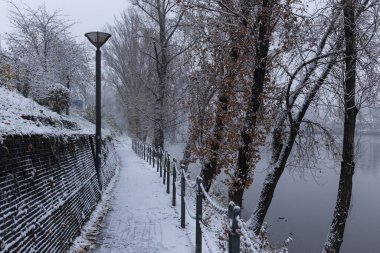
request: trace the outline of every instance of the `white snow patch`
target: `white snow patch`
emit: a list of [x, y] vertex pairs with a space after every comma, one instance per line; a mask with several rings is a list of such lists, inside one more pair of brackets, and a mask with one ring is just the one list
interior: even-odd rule
[[[26, 98], [17, 92], [9, 90], [5, 87], [0, 87], [0, 143], [2, 143], [5, 135], [30, 135], [35, 134], [39, 135], [54, 136], [85, 134], [91, 135], [95, 133], [95, 125], [86, 120], [78, 115], [71, 115], [69, 116], [56, 113], [30, 99]], [[105, 135], [110, 135], [109, 131], [101, 129]], [[71, 127], [67, 127], [68, 123]]]

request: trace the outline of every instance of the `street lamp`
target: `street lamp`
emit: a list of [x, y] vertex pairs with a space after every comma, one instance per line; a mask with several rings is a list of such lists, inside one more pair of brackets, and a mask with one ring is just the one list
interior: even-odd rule
[[102, 191], [102, 186], [100, 174], [101, 158], [101, 54], [100, 47], [105, 44], [105, 43], [111, 36], [110, 34], [101, 32], [91, 32], [84, 34], [89, 40], [96, 48], [96, 153], [95, 164], [96, 170], [99, 186], [100, 191]]

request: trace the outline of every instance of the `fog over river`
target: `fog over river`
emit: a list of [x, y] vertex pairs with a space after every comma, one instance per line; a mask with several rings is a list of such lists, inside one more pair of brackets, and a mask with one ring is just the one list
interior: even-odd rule
[[[296, 168], [291, 172], [285, 171], [277, 186], [266, 220], [269, 224], [269, 238], [272, 245], [281, 244], [289, 235], [294, 239], [289, 248], [290, 253], [312, 253], [321, 252], [331, 222], [336, 199], [339, 179], [340, 161], [333, 161], [325, 153], [321, 153], [321, 157], [318, 161], [318, 170], [307, 169], [301, 177]], [[341, 249], [341, 253], [373, 253], [380, 252], [380, 135], [366, 135], [360, 137], [359, 156], [353, 181], [353, 197], [351, 210], [347, 221], [343, 244]], [[262, 154], [264, 162], [260, 163], [255, 172], [255, 177], [253, 185], [244, 195], [243, 210], [243, 217], [247, 219], [257, 204], [263, 182], [266, 174], [265, 169], [270, 155]]]

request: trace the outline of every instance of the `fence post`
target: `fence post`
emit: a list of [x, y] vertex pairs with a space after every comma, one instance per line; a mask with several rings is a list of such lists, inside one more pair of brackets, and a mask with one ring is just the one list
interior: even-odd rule
[[153, 156], [152, 150], [152, 146], [150, 146], [150, 150], [149, 161], [149, 165], [152, 165], [152, 154]]
[[180, 166], [181, 170], [180, 169], [181, 175], [181, 227], [184, 228], [185, 228], [185, 194], [185, 176], [184, 171], [182, 163]]
[[152, 149], [153, 166], [154, 169], [155, 167], [155, 160], [156, 150], [154, 146]]
[[155, 149], [156, 161], [157, 172], [159, 172], [159, 159], [160, 161], [159, 154], [159, 148], [157, 149]]
[[202, 179], [201, 177], [197, 177], [197, 185], [196, 204], [196, 247], [195, 245], [196, 251], [194, 252], [198, 253], [202, 253], [202, 233], [200, 225], [200, 222], [202, 222], [202, 204], [203, 196], [200, 184], [202, 183]]
[[162, 160], [163, 152], [161, 148], [160, 147], [159, 154], [160, 160], [159, 167], [160, 173], [160, 177], [162, 177]]
[[164, 170], [163, 175], [163, 184], [165, 184], [166, 178], [167, 163], [167, 159], [168, 161], [167, 157], [167, 153], [165, 150], [165, 159], [164, 157], [165, 161], [163, 167]]
[[240, 207], [235, 205], [234, 202], [230, 201], [228, 209], [228, 214], [230, 221], [231, 226], [229, 230], [229, 253], [240, 253], [240, 236], [237, 232], [236, 230], [239, 229], [237, 218], [240, 214]]
[[169, 195], [170, 193], [170, 154], [168, 154], [167, 165], [167, 189], [166, 191]]
[[154, 166], [156, 162], [156, 161], [154, 157], [154, 156], [156, 153], [155, 154], [156, 149], [154, 148], [152, 148], [152, 154], [153, 164], [153, 168], [154, 170]]
[[172, 189], [172, 205], [175, 206], [176, 206], [176, 184], [175, 186], [176, 182], [176, 161], [177, 163], [176, 159], [173, 158], [173, 172]]
[[144, 155], [145, 153], [144, 161], [148, 162], [149, 152], [149, 146], [144, 144]]
[[151, 146], [150, 149], [150, 165], [154, 164], [153, 163], [153, 146]]

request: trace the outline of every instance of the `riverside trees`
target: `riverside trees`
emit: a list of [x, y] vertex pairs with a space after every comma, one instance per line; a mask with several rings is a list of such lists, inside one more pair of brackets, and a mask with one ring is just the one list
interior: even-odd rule
[[[152, 80], [138, 86], [138, 93], [126, 92], [135, 97], [143, 92], [149, 100], [139, 99], [133, 103], [140, 106], [154, 100], [143, 114], [154, 128], [153, 141], [162, 144], [162, 122], [168, 122], [167, 118], [162, 116], [170, 104], [162, 91], [182, 89], [178, 83], [174, 84], [168, 74], [174, 75], [172, 61], [166, 64], [170, 54], [182, 62], [184, 58], [178, 57], [185, 55], [187, 60], [187, 73], [190, 77], [186, 104], [189, 116], [189, 139], [184, 158], [186, 163], [197, 159], [201, 162], [205, 188], [209, 190], [216, 177], [223, 172], [229, 192], [229, 199], [241, 205], [244, 192], [254, 180], [254, 170], [260, 158], [260, 148], [266, 145], [271, 147], [272, 159], [268, 167], [268, 172], [257, 207], [248, 223], [255, 234], [259, 234], [277, 185], [291, 157], [305, 162], [305, 168], [319, 147], [316, 143], [322, 139], [325, 148], [332, 152], [335, 158], [340, 156], [340, 147], [325, 121], [332, 117], [346, 119], [343, 112], [352, 105], [359, 107], [375, 100], [378, 85], [374, 81], [378, 75], [378, 51], [374, 50], [379, 41], [377, 31], [378, 2], [372, 1], [355, 2], [355, 43], [360, 46], [353, 49], [358, 55], [354, 55], [360, 65], [355, 78], [358, 85], [353, 88], [347, 75], [351, 76], [346, 62], [353, 54], [347, 55], [347, 24], [344, 9], [347, 1], [323, 1], [318, 6], [310, 5], [305, 1], [278, 1], [273, 0], [237, 1], [233, 0], [211, 1], [189, 1], [172, 2], [173, 13], [163, 15], [162, 4], [170, 2], [152, 1], [135, 2], [137, 7], [145, 16], [139, 15], [140, 20], [149, 23], [129, 33], [130, 41], [136, 40], [137, 51], [130, 58], [146, 57], [145, 65], [135, 60], [130, 65], [132, 70], [134, 62], [144, 74], [143, 79], [151, 75]], [[173, 36], [186, 30], [194, 45], [190, 50], [184, 51], [187, 47], [179, 47], [182, 37]], [[164, 38], [169, 34], [161, 23], [163, 16], [172, 22], [168, 29], [176, 28], [170, 41]], [[343, 145], [343, 154], [354, 142], [352, 136]], [[120, 40], [120, 44], [127, 43], [128, 37]], [[336, 115], [330, 115], [330, 111], [342, 111]], [[354, 126], [355, 119], [351, 118], [350, 129]], [[129, 80], [124, 85], [130, 85], [137, 81]], [[182, 24], [191, 23], [192, 27], [180, 26]], [[136, 79], [138, 75], [131, 73], [130, 76]], [[347, 106], [349, 97], [352, 103]], [[121, 66], [124, 59], [120, 57]], [[345, 200], [351, 198], [346, 194]], [[173, 50], [168, 50], [169, 44]]]
[[[322, 138], [326, 147], [337, 158], [339, 153], [334, 136], [322, 119], [335, 107], [348, 108], [352, 115], [343, 119], [350, 118], [349, 130], [351, 137], [345, 139], [343, 145], [343, 161], [347, 160], [347, 153], [351, 154], [349, 160], [353, 162], [353, 150], [347, 152], [354, 144], [353, 132], [355, 119], [352, 111], [358, 102], [364, 107], [366, 101], [376, 101], [371, 96], [369, 90], [377, 94], [378, 85], [371, 81], [362, 81], [359, 89], [355, 90], [352, 79], [371, 80], [377, 75], [378, 63], [375, 59], [379, 55], [373, 51], [373, 44], [378, 42], [377, 25], [378, 3], [369, 1], [354, 2], [355, 10], [351, 22], [361, 27], [350, 33], [359, 34], [354, 43], [362, 46], [351, 50], [351, 56], [347, 55], [347, 32], [347, 19], [343, 11], [348, 1], [325, 1], [323, 5], [310, 7], [302, 1], [277, 2], [262, 7], [278, 17], [273, 23], [268, 23], [271, 32], [265, 41], [253, 29], [246, 33], [245, 27], [247, 23], [261, 31], [265, 23], [255, 11], [260, 10], [260, 4], [269, 4], [270, 1], [252, 1], [246, 6], [245, 2], [223, 1], [208, 1], [202, 5], [197, 1], [192, 5], [201, 10], [203, 23], [198, 20], [206, 41], [200, 50], [206, 58], [199, 61], [202, 67], [193, 73], [197, 84], [202, 81], [214, 89], [213, 98], [207, 99], [204, 108], [209, 111], [206, 115], [212, 119], [211, 123], [204, 120], [204, 116], [192, 116], [191, 136], [201, 139], [196, 144], [192, 138], [194, 158], [200, 158], [203, 163], [203, 174], [207, 190], [218, 174], [223, 171], [228, 177], [227, 183], [230, 188], [230, 199], [241, 204], [244, 187], [249, 186], [252, 181], [255, 164], [260, 159], [258, 149], [264, 142], [266, 132], [271, 133], [272, 159], [257, 208], [248, 223], [255, 233], [259, 233], [277, 184], [287, 164], [295, 145], [298, 149], [298, 159], [310, 160], [316, 150], [317, 138]], [[342, 239], [345, 219], [341, 212], [347, 214], [351, 188], [350, 178], [343, 175], [345, 183], [340, 183], [336, 217], [341, 217], [338, 223], [335, 218], [331, 228], [340, 236], [330, 236], [336, 242]], [[342, 71], [342, 62], [347, 62], [354, 52], [361, 52], [361, 77], [351, 77], [348, 94], [346, 85], [348, 72]], [[259, 48], [269, 42], [270, 47], [261, 59]], [[259, 112], [265, 112], [273, 120], [266, 120]], [[252, 89], [247, 92], [246, 84], [252, 79]], [[355, 93], [360, 94], [360, 99], [355, 102]], [[244, 92], [236, 96], [236, 89]], [[256, 94], [261, 98], [254, 103]], [[344, 83], [343, 89], [338, 88], [340, 83]], [[195, 107], [195, 114], [201, 111]], [[263, 79], [257, 78], [260, 72]], [[353, 68], [352, 64], [344, 68]], [[347, 106], [349, 97], [351, 106]], [[196, 124], [200, 121], [207, 124]], [[269, 56], [270, 64], [266, 63]]]
[[[351, 205], [352, 193], [352, 181], [355, 170], [355, 162], [357, 159], [355, 148], [356, 132], [356, 119], [359, 111], [364, 102], [368, 97], [367, 89], [372, 90], [376, 90], [375, 86], [370, 80], [377, 74], [370, 71], [379, 67], [377, 60], [379, 55], [373, 52], [371, 48], [367, 46], [378, 40], [376, 27], [378, 24], [377, 15], [379, 11], [379, 3], [368, 1], [359, 2], [351, 0], [342, 1], [343, 16], [344, 52], [344, 61], [342, 68], [344, 74], [341, 84], [341, 106], [344, 113], [343, 128], [343, 139], [340, 175], [336, 204], [328, 235], [322, 252], [335, 253], [339, 252], [343, 239], [347, 219]], [[363, 77], [370, 82], [362, 83]], [[372, 65], [368, 70], [368, 64]]]
[[[204, 44], [199, 46], [198, 50], [206, 58], [199, 60], [201, 68], [194, 73], [194, 78], [198, 83], [202, 80], [215, 91], [212, 98], [208, 99], [206, 115], [210, 117], [200, 130], [196, 123], [191, 124], [191, 135], [201, 130], [203, 141], [193, 148], [194, 156], [200, 159], [203, 164], [202, 174], [204, 178], [205, 187], [208, 191], [215, 177], [223, 171], [228, 177], [226, 181], [229, 188], [229, 198], [241, 206], [244, 189], [249, 187], [253, 179], [253, 172], [255, 165], [260, 158], [259, 153], [259, 147], [264, 143], [265, 125], [265, 95], [271, 84], [269, 73], [272, 66], [270, 59], [276, 55], [275, 50], [269, 51], [270, 46], [273, 45], [273, 36], [278, 27], [290, 23], [284, 11], [288, 7], [277, 1], [196, 1], [189, 3], [196, 11], [195, 16], [201, 17], [197, 22], [197, 35], [201, 37]], [[201, 56], [195, 55], [196, 60]], [[279, 19], [284, 22], [280, 24]]]
[[[315, 121], [319, 118], [314, 115], [313, 120], [306, 118], [309, 106], [318, 105], [318, 114], [326, 113], [333, 107], [346, 108], [344, 97], [347, 90], [338, 88], [340, 83], [345, 83], [346, 75], [335, 75], [342, 67], [341, 63], [347, 59], [345, 46], [343, 42], [347, 40], [345, 36], [346, 23], [344, 23], [343, 10], [346, 2], [342, 1], [331, 5], [331, 17], [326, 21], [329, 25], [325, 27], [325, 33], [314, 34], [316, 42], [319, 38], [318, 34], [323, 34], [314, 53], [308, 53], [312, 58], [304, 57], [294, 74], [290, 74], [290, 78], [288, 82], [286, 100], [286, 110], [278, 122], [273, 130], [272, 161], [261, 194], [257, 207], [248, 223], [255, 233], [259, 234], [263, 222], [275, 190], [276, 185], [282, 174], [289, 158], [296, 138], [302, 139], [313, 137], [303, 130], [300, 137], [300, 127], [313, 125], [322, 135], [327, 147], [336, 158], [339, 152], [335, 144], [335, 139], [324, 123]], [[375, 56], [366, 56], [366, 50], [372, 51], [367, 45], [376, 42], [376, 29], [371, 25], [363, 21], [359, 26], [371, 36], [363, 36], [356, 42], [364, 46], [358, 51], [362, 53], [362, 61], [366, 62], [370, 61], [373, 69], [378, 69], [378, 62], [367, 59]], [[349, 98], [357, 94], [362, 98], [358, 100], [361, 106], [365, 106], [364, 101], [370, 101], [368, 90], [377, 91], [377, 84], [373, 82], [361, 82], [360, 88], [356, 91], [351, 90]], [[355, 17], [359, 20], [369, 15], [375, 18], [376, 11], [368, 11], [373, 7], [368, 1], [364, 1], [355, 11]], [[368, 64], [361, 64], [362, 80], [370, 80], [377, 75], [374, 71], [367, 71]], [[347, 148], [354, 145], [354, 139], [351, 135], [350, 141], [343, 142], [343, 155]], [[299, 80], [295, 81], [295, 74], [307, 65]], [[311, 144], [300, 147], [306, 150], [313, 149], [315, 145]], [[293, 82], [298, 83], [294, 90], [289, 87]], [[329, 101], [326, 105], [323, 101], [323, 95]], [[354, 129], [353, 119], [349, 128]], [[305, 158], [310, 160], [310, 154]], [[338, 102], [333, 100], [338, 97]], [[345, 187], [351, 187], [347, 183]], [[297, 98], [300, 102], [295, 103]], [[345, 191], [352, 191], [347, 188]], [[348, 118], [344, 116], [344, 121]]]

